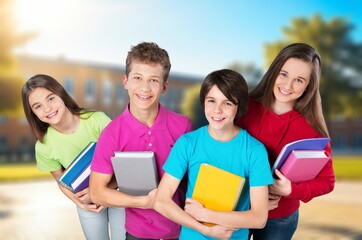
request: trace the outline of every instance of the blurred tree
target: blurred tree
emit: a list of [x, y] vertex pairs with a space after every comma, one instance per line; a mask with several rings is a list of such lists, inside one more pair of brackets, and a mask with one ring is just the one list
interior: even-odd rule
[[304, 42], [311, 45], [317, 49], [321, 56], [322, 60], [322, 74], [320, 88], [323, 104], [324, 113], [327, 121], [334, 116], [343, 115], [347, 117], [362, 117], [362, 109], [361, 105], [362, 99], [362, 80], [361, 76], [362, 68], [362, 44], [353, 42], [349, 35], [354, 26], [347, 23], [345, 19], [341, 18], [335, 18], [325, 21], [317, 14], [308, 19], [302, 18], [296, 18], [291, 21], [291, 26], [283, 28], [283, 31], [286, 36], [286, 40], [265, 45], [266, 65], [269, 66], [274, 58], [281, 49], [288, 44], [296, 42]]
[[249, 91], [252, 90], [261, 79], [263, 75], [263, 74], [262, 70], [258, 68], [253, 64], [252, 63], [242, 64], [239, 62], [235, 62], [228, 65], [227, 68], [235, 71], [239, 73], [244, 77], [248, 84]]
[[12, 18], [12, 5], [13, 1], [9, 0], [0, 0], [0, 90], [0, 114], [10, 114], [14, 112], [21, 104], [20, 90], [24, 80], [19, 71], [13, 51], [15, 47], [24, 43], [34, 36], [34, 34], [18, 34], [15, 30], [15, 25]]
[[199, 94], [201, 86], [201, 84], [196, 84], [185, 91], [184, 97], [181, 103], [181, 113], [184, 114], [189, 117], [192, 123], [194, 129], [196, 129], [207, 124], [209, 124], [208, 123], [205, 117], [204, 112], [201, 106], [199, 98]]

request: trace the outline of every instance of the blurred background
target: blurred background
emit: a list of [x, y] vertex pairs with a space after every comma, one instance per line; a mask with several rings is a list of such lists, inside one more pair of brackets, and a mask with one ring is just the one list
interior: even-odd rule
[[58, 190], [49, 173], [41, 173], [35, 168], [34, 147], [35, 141], [22, 111], [20, 90], [26, 80], [35, 74], [42, 73], [55, 77], [81, 106], [106, 112], [112, 119], [123, 111], [128, 97], [121, 83], [124, 72], [126, 54], [131, 47], [143, 41], [152, 41], [168, 51], [172, 64], [169, 89], [161, 98], [161, 102], [170, 109], [188, 115], [196, 128], [205, 124], [198, 98], [199, 87], [205, 76], [212, 71], [223, 68], [233, 69], [243, 74], [251, 90], [261, 78], [277, 53], [286, 45], [295, 42], [305, 42], [315, 47], [322, 56], [322, 71], [321, 90], [324, 114], [329, 128], [332, 141], [334, 166], [337, 178], [336, 188], [332, 193], [315, 199], [301, 207], [301, 218], [295, 239], [353, 239], [362, 239], [362, 227], [360, 220], [362, 213], [362, 16], [362, 2], [357, 0], [343, 1], [336, 0], [304, 1], [235, 0], [223, 1], [218, 0], [182, 1], [171, 0], [137, 1], [113, 0], [0, 0], [0, 239], [83, 239], [74, 206]]

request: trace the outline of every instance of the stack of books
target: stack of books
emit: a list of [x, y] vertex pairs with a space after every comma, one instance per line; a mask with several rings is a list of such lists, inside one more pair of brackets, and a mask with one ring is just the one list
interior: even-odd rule
[[295, 183], [311, 180], [315, 178], [330, 159], [325, 153], [325, 149], [330, 140], [329, 138], [309, 138], [292, 142], [283, 147], [274, 164], [272, 168], [272, 172], [274, 173], [276, 169], [280, 170], [288, 179]]
[[76, 193], [83, 190], [89, 186], [90, 169], [91, 163], [96, 145], [96, 142], [90, 142], [76, 157], [62, 174], [59, 178], [58, 181], [61, 185], [74, 193]]

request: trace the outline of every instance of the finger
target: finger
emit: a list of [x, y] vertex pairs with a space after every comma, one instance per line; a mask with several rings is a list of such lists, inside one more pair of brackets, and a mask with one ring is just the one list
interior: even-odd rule
[[76, 193], [75, 192], [75, 196], [79, 198], [88, 193], [89, 188], [87, 188], [83, 190]]
[[275, 173], [279, 178], [279, 179], [283, 179], [286, 177], [277, 169], [276, 168]]

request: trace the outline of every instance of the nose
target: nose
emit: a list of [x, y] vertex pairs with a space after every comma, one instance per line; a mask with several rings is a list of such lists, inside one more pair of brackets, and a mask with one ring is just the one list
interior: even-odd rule
[[285, 82], [284, 87], [287, 89], [292, 89], [292, 84], [294, 81], [294, 79], [290, 79], [290, 78], [286, 81]]
[[145, 81], [142, 81], [141, 90], [146, 92], [151, 90], [150, 89], [149, 83], [146, 79]]
[[44, 108], [45, 112], [50, 112], [52, 109], [52, 105], [50, 104], [45, 104], [45, 110]]
[[220, 104], [216, 104], [214, 110], [215, 113], [221, 113], [222, 111], [221, 105]]

